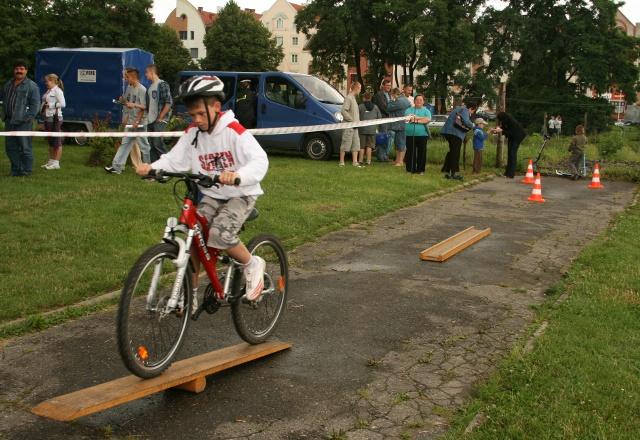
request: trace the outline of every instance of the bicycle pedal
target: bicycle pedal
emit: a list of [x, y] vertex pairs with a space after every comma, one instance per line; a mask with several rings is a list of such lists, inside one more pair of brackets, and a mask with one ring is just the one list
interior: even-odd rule
[[191, 318], [193, 321], [197, 321], [200, 315], [204, 310], [204, 305], [202, 305], [197, 308], [197, 310], [192, 314]]

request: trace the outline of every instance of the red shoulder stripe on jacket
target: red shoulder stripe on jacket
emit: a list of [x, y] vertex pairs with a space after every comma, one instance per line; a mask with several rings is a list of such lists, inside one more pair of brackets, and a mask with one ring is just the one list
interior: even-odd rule
[[226, 126], [234, 130], [237, 134], [242, 135], [246, 130], [240, 123], [236, 121], [232, 121], [232, 122]]
[[192, 128], [196, 127], [198, 126], [194, 123], [192, 123], [186, 127], [184, 132], [186, 133]]

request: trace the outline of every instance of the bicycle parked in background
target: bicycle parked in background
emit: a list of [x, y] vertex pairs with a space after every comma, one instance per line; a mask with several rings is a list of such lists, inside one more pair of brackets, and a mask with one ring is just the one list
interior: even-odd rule
[[[121, 294], [117, 316], [117, 336], [120, 355], [126, 367], [134, 374], [142, 378], [155, 377], [167, 369], [175, 358], [186, 335], [190, 322], [198, 319], [203, 311], [212, 314], [225, 306], [230, 306], [235, 329], [242, 339], [251, 344], [263, 343], [274, 331], [282, 317], [288, 294], [288, 265], [286, 251], [278, 239], [270, 235], [257, 235], [246, 245], [250, 252], [263, 258], [266, 263], [263, 291], [256, 301], [250, 301], [245, 298], [245, 283], [243, 272], [238, 263], [217, 249], [206, 246], [209, 232], [208, 221], [197, 212], [198, 186], [210, 187], [218, 184], [218, 178], [199, 174], [165, 172], [158, 170], [149, 176], [163, 183], [176, 178], [173, 195], [179, 200], [176, 187], [182, 182], [186, 183], [186, 194], [183, 199], [180, 218], [168, 217], [161, 244], [154, 245], [141, 255], [128, 274]], [[192, 291], [192, 275], [194, 271], [192, 257], [199, 258], [209, 281], [199, 304]], [[254, 219], [259, 215], [255, 209], [246, 221]]]

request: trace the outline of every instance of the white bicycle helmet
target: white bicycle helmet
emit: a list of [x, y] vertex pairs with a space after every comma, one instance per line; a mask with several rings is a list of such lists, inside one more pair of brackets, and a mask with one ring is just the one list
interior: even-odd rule
[[182, 101], [186, 98], [193, 97], [215, 97], [222, 102], [225, 98], [223, 82], [216, 76], [194, 76], [182, 83], [179, 88], [178, 93], [177, 100]]

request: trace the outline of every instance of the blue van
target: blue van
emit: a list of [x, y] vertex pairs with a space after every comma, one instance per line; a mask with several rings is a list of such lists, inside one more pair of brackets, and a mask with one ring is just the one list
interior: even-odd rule
[[[226, 101], [222, 104], [224, 110], [236, 110], [236, 99], [241, 81], [251, 80], [250, 87], [256, 95], [256, 128], [265, 128], [333, 124], [343, 121], [340, 112], [344, 99], [342, 94], [326, 82], [314, 76], [296, 73], [274, 72], [231, 72], [209, 71], [184, 71], [179, 73], [178, 79], [180, 83], [190, 77], [198, 75], [215, 75], [223, 81]], [[269, 148], [286, 149], [303, 152], [310, 158], [316, 160], [329, 159], [333, 153], [338, 151], [341, 138], [341, 130], [330, 130], [318, 132], [280, 135], [255, 136], [265, 150]]]

